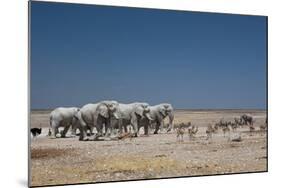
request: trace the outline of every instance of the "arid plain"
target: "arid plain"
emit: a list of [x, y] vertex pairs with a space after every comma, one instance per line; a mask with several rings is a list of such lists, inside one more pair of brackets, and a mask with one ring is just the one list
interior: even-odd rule
[[[144, 136], [142, 129], [140, 137], [109, 141], [78, 141], [78, 136], [75, 138], [65, 138], [51, 139], [47, 136], [49, 125], [49, 115], [50, 111], [31, 111], [31, 127], [43, 127], [43, 132], [38, 137], [31, 139], [31, 158], [30, 162], [31, 174], [31, 185], [35, 186], [97, 182], [159, 178], [185, 176], [191, 176], [220, 174], [267, 171], [267, 131], [259, 131], [259, 126], [265, 123], [266, 115], [266, 111], [260, 110], [175, 110], [175, 125], [190, 122], [200, 128], [194, 139], [190, 140], [186, 130], [183, 142], [178, 142], [176, 131], [169, 133], [162, 132], [156, 135]], [[222, 118], [233, 121], [234, 117], [238, 117], [245, 113], [250, 114], [254, 119], [254, 123], [255, 131], [249, 133], [249, 127], [245, 126], [234, 131], [230, 130], [230, 135], [224, 135], [221, 129], [211, 139], [207, 140], [206, 129], [209, 123], [214, 124]], [[238, 134], [241, 135], [242, 140], [239, 142], [232, 142], [230, 139]]]

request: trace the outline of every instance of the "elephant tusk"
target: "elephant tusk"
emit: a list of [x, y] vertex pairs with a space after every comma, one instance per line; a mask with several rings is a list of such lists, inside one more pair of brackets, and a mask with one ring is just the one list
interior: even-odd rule
[[115, 113], [113, 113], [114, 118], [119, 119], [120, 119], [118, 115]]
[[153, 120], [150, 115], [146, 113], [145, 116], [146, 117], [151, 121]]

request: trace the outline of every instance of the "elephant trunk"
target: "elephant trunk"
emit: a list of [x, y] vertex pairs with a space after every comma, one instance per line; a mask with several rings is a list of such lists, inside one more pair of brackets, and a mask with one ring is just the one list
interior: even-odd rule
[[117, 112], [113, 112], [112, 114], [114, 118], [118, 120], [119, 118], [120, 120], [120, 118]]
[[169, 119], [169, 128], [168, 126], [167, 132], [168, 132], [174, 129], [173, 123], [174, 117], [174, 115], [172, 111], [171, 112], [170, 111], [168, 115]]
[[152, 121], [153, 119], [150, 115], [149, 113], [145, 113], [145, 116], [148, 120]]

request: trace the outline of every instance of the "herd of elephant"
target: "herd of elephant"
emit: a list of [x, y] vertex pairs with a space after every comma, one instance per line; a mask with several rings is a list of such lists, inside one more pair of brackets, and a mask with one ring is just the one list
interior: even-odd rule
[[[64, 137], [72, 125], [72, 131], [71, 135], [76, 135], [76, 130], [79, 129], [80, 135], [79, 140], [83, 141], [90, 140], [94, 140], [103, 135], [110, 136], [114, 130], [118, 130], [119, 133], [127, 132], [127, 126], [132, 126], [132, 134], [136, 137], [138, 136], [140, 127], [144, 127], [144, 133], [148, 136], [148, 128], [154, 124], [155, 126], [154, 134], [158, 134], [159, 128], [162, 128], [166, 117], [169, 117], [169, 125], [167, 131], [173, 130], [173, 124], [174, 114], [172, 105], [167, 103], [162, 103], [151, 107], [148, 103], [142, 102], [137, 102], [128, 104], [124, 104], [111, 100], [107, 101], [103, 101], [96, 103], [87, 104], [80, 108], [74, 107], [64, 108], [66, 107], [60, 107], [53, 110], [50, 115], [51, 138], [57, 138], [59, 132], [58, 128], [63, 126], [64, 130], [60, 132], [61, 136], [59, 137]], [[96, 128], [97, 132], [92, 138], [93, 128]], [[90, 129], [90, 135], [86, 133]]]

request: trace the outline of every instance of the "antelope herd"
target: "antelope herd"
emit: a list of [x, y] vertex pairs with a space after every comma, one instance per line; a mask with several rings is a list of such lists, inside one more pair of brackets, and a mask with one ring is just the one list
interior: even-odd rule
[[[233, 121], [227, 121], [223, 118], [218, 122], [213, 125], [212, 124], [208, 124], [205, 132], [206, 134], [206, 140], [211, 140], [214, 134], [218, 133], [219, 129], [221, 129], [223, 134], [223, 137], [228, 137], [229, 141], [230, 139], [231, 130], [235, 134], [239, 128], [248, 127], [249, 131], [248, 130], [250, 136], [252, 136], [255, 131], [256, 133], [256, 128], [254, 126], [254, 120], [252, 116], [245, 114], [244, 114], [240, 116], [240, 118], [235, 117]], [[185, 134], [185, 130], [187, 127], [187, 133], [189, 137], [190, 140], [194, 140], [195, 136], [198, 131], [198, 126], [192, 125], [191, 122], [186, 123], [188, 124], [182, 123], [175, 125], [177, 134], [177, 139], [181, 142], [183, 142], [183, 135]], [[257, 130], [258, 133], [259, 131], [262, 135], [263, 134], [267, 131], [267, 118], [263, 124], [259, 126], [259, 130]], [[236, 137], [231, 140], [233, 141], [240, 141], [242, 140], [240, 132], [238, 133]]]

